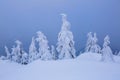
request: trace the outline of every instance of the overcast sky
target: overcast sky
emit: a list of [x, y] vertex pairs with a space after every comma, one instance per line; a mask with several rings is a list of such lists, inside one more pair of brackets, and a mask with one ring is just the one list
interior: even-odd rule
[[28, 47], [31, 41], [32, 36], [36, 36], [36, 32], [40, 30], [41, 31], [46, 35], [49, 41], [49, 45], [54, 44], [52, 45], [56, 45], [57, 41], [57, 36], [62, 24], [60, 13], [66, 13], [71, 24], [71, 30], [74, 34], [75, 46], [77, 50], [82, 50], [85, 46], [87, 37], [86, 36], [87, 33], [91, 31], [92, 32], [96, 32], [99, 40], [99, 44], [102, 45], [103, 43], [103, 38], [108, 34], [111, 38], [111, 46], [113, 50], [120, 50], [120, 0], [0, 0], [0, 53], [4, 55], [4, 45], [6, 45], [10, 48], [14, 45], [14, 41], [18, 39], [23, 42], [23, 47], [24, 47], [26, 51], [28, 51]]

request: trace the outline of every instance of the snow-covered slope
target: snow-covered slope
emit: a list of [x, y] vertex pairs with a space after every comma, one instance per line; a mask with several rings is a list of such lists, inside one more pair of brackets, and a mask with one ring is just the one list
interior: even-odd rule
[[100, 60], [101, 56], [100, 54], [92, 53], [86, 53], [82, 54], [78, 57], [76, 59], [70, 60], [72, 59], [67, 60], [49, 61], [44, 61], [38, 60], [33, 62], [28, 65], [22, 65], [7, 61], [0, 61], [0, 80], [120, 80], [120, 65], [119, 60], [120, 62], [120, 57], [114, 56], [116, 57], [114, 57], [116, 61], [115, 63], [109, 62], [101, 62]]

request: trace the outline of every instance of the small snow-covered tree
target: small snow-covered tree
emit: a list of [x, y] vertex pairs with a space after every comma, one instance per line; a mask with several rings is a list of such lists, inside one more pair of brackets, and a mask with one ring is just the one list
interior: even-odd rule
[[28, 54], [24, 51], [23, 50], [21, 47], [22, 43], [18, 40], [15, 41], [16, 45], [17, 46], [13, 46], [12, 49], [11, 54], [9, 51], [6, 45], [5, 48], [5, 52], [7, 53], [7, 57], [6, 58], [12, 61], [23, 64], [27, 64], [28, 62]]
[[57, 56], [56, 51], [54, 46], [52, 44], [51, 48], [51, 52], [53, 60], [56, 60], [57, 58]]
[[39, 53], [38, 57], [39, 57], [43, 60], [51, 60], [52, 58], [52, 56], [49, 49], [47, 37], [40, 31], [37, 32], [37, 36], [36, 40], [39, 44], [39, 50], [38, 55]]
[[86, 52], [90, 52], [91, 47], [92, 45], [92, 41], [93, 37], [92, 36], [92, 32], [90, 32], [87, 34], [87, 38], [88, 37], [86, 46], [85, 50]]
[[14, 45], [11, 49], [12, 49], [11, 55], [12, 57], [12, 61], [17, 62], [17, 58], [16, 49]]
[[94, 33], [93, 39], [92, 43], [91, 52], [98, 53], [100, 53], [101, 52], [101, 48], [100, 47], [97, 43], [98, 41], [96, 33]]
[[91, 32], [88, 33], [88, 38], [86, 46], [86, 52], [101, 53], [99, 52], [101, 52], [101, 49], [99, 45], [97, 44], [98, 40], [95, 32], [93, 37]]
[[10, 60], [11, 60], [11, 53], [9, 51], [7, 46], [5, 46], [5, 51], [7, 55], [7, 57], [6, 58]]
[[22, 54], [22, 49], [21, 48], [22, 42], [21, 42], [18, 40], [15, 41], [16, 45], [16, 53], [15, 53], [17, 57], [17, 62], [20, 63], [22, 61], [20, 61]]
[[21, 63], [22, 64], [28, 64], [28, 54], [26, 52], [22, 50]]
[[72, 33], [70, 30], [70, 24], [67, 20], [67, 15], [65, 14], [61, 14], [62, 16], [62, 23], [63, 21], [62, 25], [61, 30], [58, 35], [58, 39], [57, 48], [56, 49], [59, 54], [58, 58], [61, 59], [66, 59], [75, 58], [76, 56], [75, 51], [76, 53], [74, 46], [73, 34]]
[[35, 39], [36, 38], [32, 37], [32, 41], [29, 48], [29, 62], [31, 62], [37, 59], [37, 50], [35, 44]]
[[102, 59], [100, 60], [105, 61], [114, 61], [113, 58], [113, 54], [111, 48], [109, 47], [110, 41], [110, 39], [108, 35], [104, 38], [104, 42], [102, 52]]
[[12, 60], [16, 62], [21, 63], [22, 51], [21, 45], [22, 43], [18, 40], [15, 41], [16, 45], [17, 46], [13, 46], [11, 54], [12, 56]]

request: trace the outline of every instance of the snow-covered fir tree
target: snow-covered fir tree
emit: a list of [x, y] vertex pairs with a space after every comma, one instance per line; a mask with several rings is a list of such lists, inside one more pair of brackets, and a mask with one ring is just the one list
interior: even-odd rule
[[51, 52], [53, 60], [56, 60], [57, 58], [57, 54], [54, 46], [52, 44], [51, 48]]
[[21, 63], [22, 64], [28, 64], [28, 54], [26, 52], [22, 50]]
[[12, 47], [11, 58], [12, 61], [23, 64], [27, 64], [28, 62], [28, 54], [23, 50], [21, 46], [22, 44], [23, 43], [18, 40], [15, 41], [16, 44], [17, 45]]
[[42, 59], [43, 60], [51, 60], [52, 58], [52, 56], [49, 49], [50, 49], [48, 45], [48, 41], [46, 36], [40, 31], [37, 32], [37, 36], [36, 40], [39, 44], [39, 48], [38, 57]]
[[76, 53], [74, 46], [73, 34], [72, 33], [70, 30], [70, 24], [67, 20], [67, 15], [65, 14], [61, 14], [62, 16], [62, 23], [63, 21], [62, 25], [61, 30], [58, 35], [58, 39], [57, 48], [56, 49], [59, 54], [58, 58], [61, 59], [66, 59], [75, 58], [76, 56], [75, 51]]
[[20, 63], [21, 61], [20, 62], [22, 52], [20, 51], [22, 51], [21, 48], [22, 42], [21, 42], [18, 40], [15, 41], [16, 45], [16, 49], [15, 47], [16, 52], [17, 53], [15, 53], [17, 58], [17, 62]]
[[93, 37], [92, 36], [92, 32], [90, 32], [87, 34], [87, 38], [88, 37], [86, 46], [85, 50], [86, 52], [90, 52], [91, 47], [92, 45], [92, 41]]
[[11, 49], [12, 49], [11, 55], [12, 57], [12, 61], [17, 62], [17, 58], [16, 49], [14, 45]]
[[98, 41], [96, 33], [95, 32], [93, 36], [92, 37], [92, 32], [89, 32], [87, 36], [88, 38], [86, 46], [86, 50], [84, 51], [88, 52], [99, 53], [101, 52], [101, 48], [100, 47], [97, 43]]
[[35, 39], [36, 38], [32, 37], [32, 41], [29, 48], [29, 62], [31, 62], [37, 59], [37, 52], [38, 54], [35, 44]]
[[102, 59], [100, 60], [105, 61], [114, 61], [113, 58], [113, 54], [111, 48], [109, 47], [110, 41], [110, 39], [108, 35], [104, 38], [104, 42], [102, 52]]
[[93, 40], [92, 44], [91, 51], [95, 53], [100, 53], [101, 51], [101, 49], [99, 45], [97, 44], [98, 40], [96, 33], [94, 33]]
[[5, 46], [6, 58], [10, 60], [11, 60], [11, 56], [12, 57], [10, 52], [9, 51], [7, 46]]

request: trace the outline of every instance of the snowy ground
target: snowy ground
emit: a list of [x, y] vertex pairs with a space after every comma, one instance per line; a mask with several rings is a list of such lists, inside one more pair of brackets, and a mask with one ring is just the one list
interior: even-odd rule
[[101, 62], [100, 59], [100, 54], [90, 53], [86, 53], [79, 56], [79, 57], [73, 60], [67, 60], [49, 61], [43, 61], [39, 60], [35, 61], [32, 63], [28, 65], [22, 65], [7, 61], [0, 61], [0, 80], [120, 80], [120, 57], [116, 56], [114, 56], [116, 62], [115, 63], [109, 62]]

